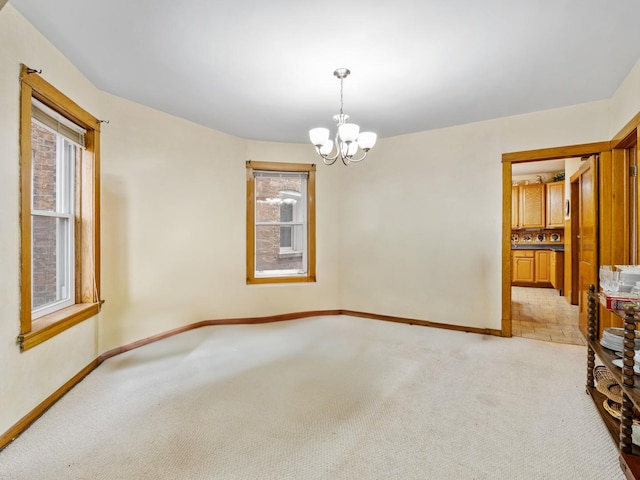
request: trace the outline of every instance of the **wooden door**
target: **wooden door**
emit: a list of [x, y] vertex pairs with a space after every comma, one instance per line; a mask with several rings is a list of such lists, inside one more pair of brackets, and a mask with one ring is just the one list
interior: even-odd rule
[[546, 188], [546, 228], [564, 228], [564, 181], [559, 181], [557, 182], [549, 183], [545, 184]]
[[591, 156], [582, 166], [576, 174], [578, 185], [578, 204], [579, 213], [577, 245], [578, 250], [579, 327], [586, 336], [588, 332], [587, 311], [587, 297], [589, 285], [598, 283], [598, 216], [597, 165], [596, 156]]
[[545, 250], [539, 250], [535, 252], [535, 279], [536, 283], [551, 283], [551, 278], [550, 265], [551, 251]]
[[578, 305], [579, 301], [579, 283], [578, 279], [579, 251], [578, 245], [579, 241], [579, 176], [575, 175], [571, 177], [570, 189], [570, 219], [567, 225], [569, 228], [565, 230], [565, 248], [566, 252], [565, 263], [565, 287], [568, 299], [572, 305]]
[[530, 185], [524, 185], [520, 186], [520, 210], [519, 223], [521, 228], [545, 228], [545, 202], [546, 198], [545, 193], [545, 184], [532, 184]]
[[632, 177], [629, 183], [630, 215], [630, 223], [629, 227], [630, 239], [630, 253], [629, 264], [636, 265], [640, 263], [640, 241], [638, 233], [640, 222], [640, 209], [639, 205], [640, 195], [640, 175], [638, 175], [638, 150], [637, 143], [625, 150], [629, 159], [630, 170], [632, 172]]

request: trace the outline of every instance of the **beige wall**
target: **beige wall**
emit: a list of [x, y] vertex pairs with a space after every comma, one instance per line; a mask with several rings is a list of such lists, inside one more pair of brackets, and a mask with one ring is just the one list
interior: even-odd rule
[[640, 60], [639, 60], [617, 90], [609, 103], [612, 116], [610, 135], [612, 137], [618, 133], [640, 110]]
[[89, 111], [100, 115], [100, 95], [86, 79], [17, 13], [9, 2], [0, 12], [0, 190], [2, 197], [0, 209], [0, 363], [2, 371], [0, 378], [0, 430], [2, 434], [38, 404], [96, 358], [98, 352], [98, 324], [96, 318], [88, 320], [45, 343], [24, 353], [20, 353], [16, 341], [19, 330], [19, 246], [18, 199], [19, 173], [18, 166], [19, 76], [21, 62], [33, 68], [43, 69], [46, 78], [63, 91], [71, 93], [75, 101]]
[[502, 177], [501, 155], [505, 152], [605, 140], [608, 130], [607, 102], [596, 102], [573, 107], [384, 139], [372, 152], [366, 164], [345, 171], [347, 185], [343, 193], [341, 260], [343, 308], [427, 320], [440, 323], [497, 329], [501, 328], [501, 255]]
[[111, 123], [105, 127], [102, 137], [103, 239], [103, 295], [106, 300], [100, 324], [101, 350], [106, 350], [183, 325], [207, 319], [257, 316], [339, 308], [337, 262], [338, 225], [333, 220], [333, 211], [339, 191], [336, 182], [328, 181], [334, 172], [320, 169], [317, 175], [317, 262], [318, 282], [310, 284], [264, 285], [246, 285], [245, 251], [246, 199], [246, 160], [312, 163], [316, 160], [306, 146], [247, 142], [118, 98], [109, 97], [104, 113]]
[[[170, 329], [204, 319], [268, 315], [296, 311], [342, 308], [477, 327], [500, 328], [501, 242], [501, 153], [608, 139], [616, 123], [640, 110], [637, 88], [637, 67], [613, 101], [604, 101], [381, 140], [365, 163], [348, 167], [317, 165], [317, 284], [279, 286], [245, 285], [245, 161], [318, 162], [310, 146], [241, 140], [98, 91], [8, 3], [0, 12], [0, 223], [0, 366], [0, 433], [5, 431], [103, 351]], [[18, 252], [18, 75], [20, 62], [42, 70], [45, 78], [97, 117], [110, 120], [102, 132], [102, 295], [106, 302], [100, 315], [23, 354], [14, 343], [19, 328]]]

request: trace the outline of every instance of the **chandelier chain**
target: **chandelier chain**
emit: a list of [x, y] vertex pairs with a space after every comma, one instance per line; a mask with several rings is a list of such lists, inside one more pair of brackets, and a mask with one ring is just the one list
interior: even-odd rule
[[340, 115], [343, 115], [343, 86], [344, 78], [340, 78]]

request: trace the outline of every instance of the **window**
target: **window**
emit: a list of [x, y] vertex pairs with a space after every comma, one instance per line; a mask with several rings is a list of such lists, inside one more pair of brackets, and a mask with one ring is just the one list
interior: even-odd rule
[[[258, 174], [257, 180], [260, 184], [258, 188], [264, 189], [268, 188], [272, 179], [276, 179], [276, 188], [296, 188], [287, 190], [280, 189], [274, 199], [258, 200], [260, 202], [274, 201], [279, 207], [279, 218], [275, 218], [280, 226], [280, 247], [278, 257], [280, 258], [297, 256], [304, 257], [305, 253], [305, 247], [306, 227], [305, 223], [306, 201], [306, 188], [307, 174], [294, 174], [283, 177], [281, 172], [275, 177], [263, 172]], [[259, 209], [265, 216], [261, 222], [263, 226], [269, 225], [274, 212], [270, 210]], [[301, 257], [300, 267], [305, 262]], [[288, 182], [289, 185], [282, 185]]]
[[[293, 245], [293, 226], [280, 226], [280, 254], [288, 252], [294, 252]], [[289, 223], [293, 221], [293, 204], [289, 203], [282, 203], [280, 206], [280, 221], [284, 223]]]
[[[31, 126], [31, 237], [32, 259], [31, 266], [32, 320], [75, 303], [74, 264], [75, 240], [74, 224], [75, 174], [76, 157], [80, 157], [86, 130], [58, 116], [58, 115], [33, 98]], [[68, 138], [61, 126], [71, 129], [74, 139]], [[82, 143], [75, 143], [76, 138]]]
[[93, 117], [27, 67], [22, 66], [21, 83], [20, 173], [21, 177], [21, 301], [19, 342], [23, 351], [96, 314], [99, 306], [99, 121]]
[[311, 282], [315, 280], [315, 165], [279, 163], [255, 162], [249, 161], [247, 165], [247, 283]]

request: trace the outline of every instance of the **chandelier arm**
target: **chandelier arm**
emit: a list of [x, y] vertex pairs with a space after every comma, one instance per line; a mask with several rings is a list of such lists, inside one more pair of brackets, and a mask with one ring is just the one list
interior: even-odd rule
[[314, 147], [316, 148], [316, 152], [322, 157], [323, 161], [326, 165], [332, 165], [337, 159], [339, 154], [337, 151], [335, 155], [332, 156], [321, 154], [319, 147]]
[[364, 151], [363, 150], [363, 154], [360, 158], [356, 159], [352, 158], [348, 158], [350, 164], [351, 163], [356, 163], [361, 161], [365, 159], [367, 155], [368, 152]]

